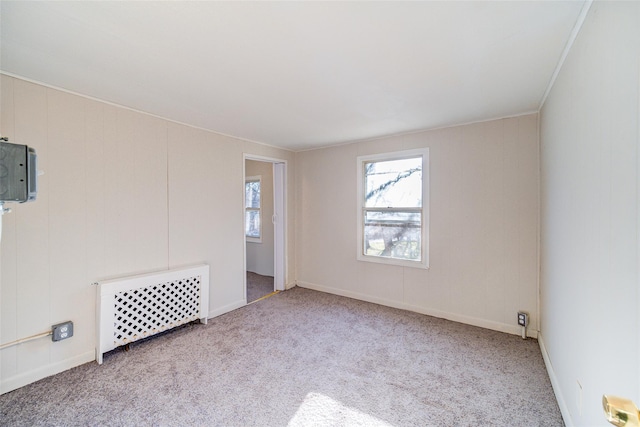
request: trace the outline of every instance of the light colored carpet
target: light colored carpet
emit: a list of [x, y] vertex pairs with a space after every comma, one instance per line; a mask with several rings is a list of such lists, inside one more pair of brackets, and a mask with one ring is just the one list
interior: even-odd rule
[[563, 426], [563, 422], [536, 341], [319, 292], [295, 288], [213, 319], [206, 325], [194, 324], [131, 346], [130, 352], [116, 350], [105, 355], [104, 364], [89, 363], [0, 396], [0, 424], [8, 426], [100, 426], [459, 426]]
[[247, 272], [247, 303], [254, 301], [274, 291], [274, 277], [261, 275], [253, 272]]

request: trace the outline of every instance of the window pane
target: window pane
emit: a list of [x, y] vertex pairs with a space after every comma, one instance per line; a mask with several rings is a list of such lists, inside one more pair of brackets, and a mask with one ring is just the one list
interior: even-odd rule
[[365, 170], [365, 207], [408, 207], [413, 208], [422, 206], [422, 157], [376, 162], [366, 162], [364, 166]]
[[421, 212], [400, 212], [366, 211], [364, 215], [364, 255], [421, 261]]
[[246, 210], [245, 224], [246, 236], [249, 237], [260, 238], [260, 211], [256, 210]]
[[245, 182], [245, 204], [247, 208], [260, 208], [260, 181]]

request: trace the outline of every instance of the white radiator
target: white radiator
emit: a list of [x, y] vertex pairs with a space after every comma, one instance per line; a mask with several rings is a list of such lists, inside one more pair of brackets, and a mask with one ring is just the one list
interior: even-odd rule
[[116, 348], [198, 319], [203, 323], [207, 322], [209, 298], [209, 265], [199, 265], [191, 267], [121, 278], [98, 283], [97, 302], [97, 325], [98, 345], [96, 349], [96, 360], [100, 365], [103, 360], [103, 354]]

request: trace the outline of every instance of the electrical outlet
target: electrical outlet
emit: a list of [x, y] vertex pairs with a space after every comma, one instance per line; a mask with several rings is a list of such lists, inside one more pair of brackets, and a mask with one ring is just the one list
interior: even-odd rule
[[519, 325], [524, 327], [528, 326], [528, 314], [525, 312], [518, 312], [518, 323]]
[[60, 341], [69, 338], [73, 336], [73, 321], [68, 321], [52, 326], [52, 341]]

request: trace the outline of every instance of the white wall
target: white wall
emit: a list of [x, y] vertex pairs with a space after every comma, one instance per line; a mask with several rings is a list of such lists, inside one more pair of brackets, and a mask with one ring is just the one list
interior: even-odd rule
[[[51, 325], [66, 320], [74, 321], [74, 337], [56, 344], [45, 338], [0, 350], [0, 390], [4, 392], [68, 368], [95, 359], [95, 288], [91, 283], [102, 279], [205, 262], [210, 265], [210, 316], [217, 315], [244, 304], [243, 153], [280, 158], [293, 163], [293, 153], [200, 130], [2, 75], [1, 80], [1, 133], [13, 142], [31, 145], [37, 150], [39, 167], [46, 174], [40, 178], [37, 202], [10, 205], [14, 212], [4, 216], [1, 249], [0, 343], [5, 343], [50, 330]], [[295, 258], [293, 235], [295, 192], [294, 180], [288, 180], [289, 257], [286, 284], [293, 285]]]
[[[541, 340], [548, 357], [547, 364], [567, 425], [607, 425], [600, 404], [603, 393], [630, 397], [640, 404], [639, 379], [640, 353], [638, 256], [639, 186], [638, 176], [640, 47], [640, 4], [636, 2], [594, 2], [541, 112]], [[582, 386], [582, 410], [580, 404], [578, 381]]]
[[247, 241], [246, 246], [246, 255], [247, 259], [246, 266], [247, 271], [267, 276], [274, 276], [274, 226], [272, 219], [274, 212], [273, 173], [273, 164], [269, 162], [246, 160], [245, 165], [245, 176], [261, 176], [261, 199], [262, 241], [259, 243]]
[[[527, 310], [531, 316], [530, 333], [535, 336], [538, 328], [537, 306], [538, 240], [538, 186], [539, 178], [537, 114], [523, 116], [297, 153], [296, 160], [298, 186], [296, 235], [298, 254], [298, 285], [415, 311], [516, 334], [521, 333], [516, 321], [517, 310]], [[417, 148], [430, 147], [430, 269], [407, 268], [357, 261], [356, 157], [360, 155]]]

